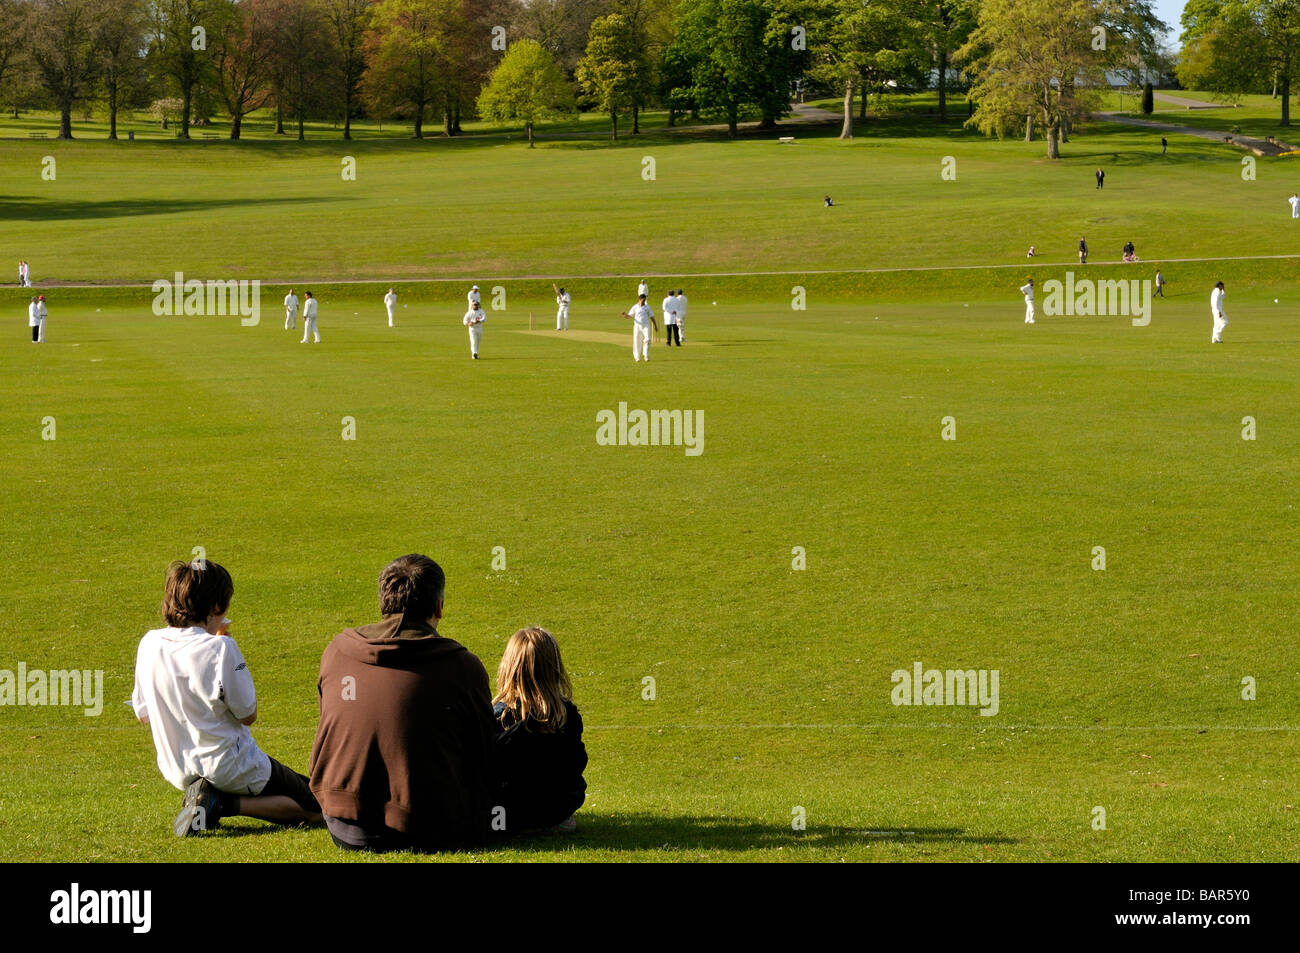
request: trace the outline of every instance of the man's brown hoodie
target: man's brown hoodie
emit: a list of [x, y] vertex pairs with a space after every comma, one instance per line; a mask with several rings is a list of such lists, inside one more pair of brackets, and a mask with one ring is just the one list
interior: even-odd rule
[[431, 625], [388, 614], [381, 622], [341, 632], [323, 652], [319, 677], [320, 721], [311, 756], [310, 786], [325, 813], [378, 833], [387, 827], [430, 849], [461, 846], [483, 839], [489, 826], [491, 759], [495, 727], [487, 674], [480, 660], [456, 641], [441, 637]]

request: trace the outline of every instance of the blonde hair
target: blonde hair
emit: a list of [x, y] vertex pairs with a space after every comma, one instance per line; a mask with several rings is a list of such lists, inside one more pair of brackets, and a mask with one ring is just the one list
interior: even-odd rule
[[572, 699], [572, 685], [563, 664], [557, 642], [548, 631], [539, 627], [528, 627], [516, 631], [508, 641], [497, 674], [497, 691], [492, 703], [502, 702], [505, 706], [502, 718], [508, 712], [519, 722], [535, 721], [540, 732], [554, 732], [563, 728], [567, 717], [565, 702]]

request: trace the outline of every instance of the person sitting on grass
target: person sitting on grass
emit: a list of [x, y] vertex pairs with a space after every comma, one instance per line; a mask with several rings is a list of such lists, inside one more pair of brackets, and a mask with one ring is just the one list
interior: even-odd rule
[[834, 204], [831, 196], [827, 195], [824, 198], [824, 207], [833, 207]]
[[582, 719], [571, 699], [572, 688], [555, 639], [548, 631], [537, 626], [517, 630], [509, 640], [499, 666], [493, 710], [501, 730], [496, 740], [496, 768], [500, 783], [499, 798], [504, 809], [505, 832], [509, 834], [548, 829], [569, 833], [577, 828], [574, 814], [585, 800], [586, 783], [582, 774], [589, 760], [582, 739]]
[[1123, 261], [1128, 262], [1134, 262], [1138, 260], [1135, 251], [1135, 245], [1130, 241], [1123, 246]]
[[257, 702], [252, 678], [238, 646], [230, 636], [227, 615], [234, 587], [229, 571], [213, 562], [201, 559], [190, 563], [174, 561], [168, 569], [162, 613], [169, 627], [150, 631], [139, 642], [132, 705], [138, 720], [151, 728], [159, 768], [165, 778], [185, 795], [172, 829], [179, 838], [216, 828], [223, 817], [247, 816], [282, 824], [322, 824], [321, 810], [304, 777], [260, 751], [249, 730], [257, 716]]

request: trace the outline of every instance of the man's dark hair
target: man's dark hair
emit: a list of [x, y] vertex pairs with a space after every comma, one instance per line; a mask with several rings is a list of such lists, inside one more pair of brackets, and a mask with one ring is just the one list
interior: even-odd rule
[[410, 554], [395, 559], [380, 574], [378, 583], [381, 614], [386, 615], [401, 614], [413, 620], [422, 621], [427, 620], [437, 611], [445, 590], [445, 574], [439, 565], [427, 556], [416, 554]]
[[202, 626], [212, 615], [224, 612], [229, 606], [233, 593], [233, 581], [227, 569], [207, 559], [196, 559], [191, 562], [175, 561], [169, 566], [165, 586], [165, 597], [162, 606], [162, 614], [169, 625], [177, 627]]

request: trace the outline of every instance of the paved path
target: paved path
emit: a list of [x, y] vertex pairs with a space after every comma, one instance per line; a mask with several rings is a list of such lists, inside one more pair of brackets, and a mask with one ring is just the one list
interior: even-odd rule
[[1226, 133], [1221, 130], [1214, 130], [1141, 119], [1114, 112], [1093, 113], [1094, 117], [1121, 124], [1136, 126], [1197, 137], [1218, 142], [1227, 142], [1261, 156], [1275, 156], [1288, 151], [1293, 151], [1296, 147], [1280, 141], [1269, 142], [1264, 140], [1238, 134]]
[[1182, 97], [1173, 96], [1158, 92], [1153, 92], [1154, 99], [1166, 102], [1189, 109], [1208, 109], [1227, 108], [1224, 104], [1191, 99]]

